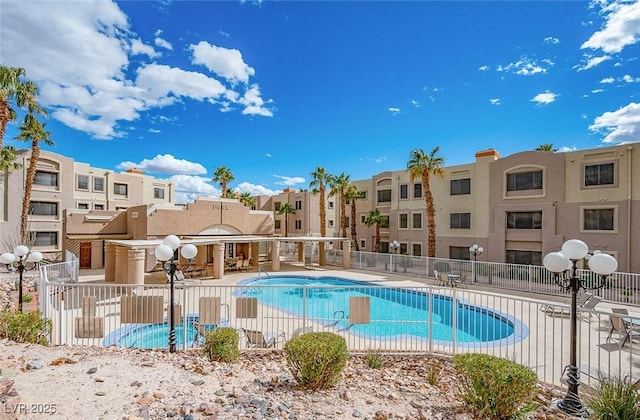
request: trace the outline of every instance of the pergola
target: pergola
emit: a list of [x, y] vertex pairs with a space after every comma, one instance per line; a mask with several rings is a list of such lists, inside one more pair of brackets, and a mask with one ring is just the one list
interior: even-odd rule
[[[285, 242], [298, 243], [298, 259], [302, 261], [305, 245], [319, 243], [319, 266], [326, 265], [324, 251], [326, 242], [343, 242], [343, 268], [350, 269], [350, 257], [351, 242], [348, 238], [338, 237], [304, 236], [292, 237], [271, 237], [251, 235], [216, 236], [207, 236], [203, 237], [187, 235], [181, 238], [181, 245], [192, 244], [199, 248], [209, 245], [213, 245], [213, 279], [221, 279], [224, 274], [224, 254], [225, 244], [234, 243], [249, 243], [251, 248], [251, 254], [255, 255], [251, 262], [255, 268], [258, 264], [258, 244], [262, 242], [271, 242], [271, 258], [272, 262], [271, 271], [280, 271], [280, 243]], [[120, 240], [114, 239], [105, 241], [105, 281], [127, 284], [144, 284], [144, 279], [148, 250], [153, 249], [162, 243], [162, 239], [154, 239]], [[196, 257], [195, 264], [203, 264], [207, 254], [200, 251]]]

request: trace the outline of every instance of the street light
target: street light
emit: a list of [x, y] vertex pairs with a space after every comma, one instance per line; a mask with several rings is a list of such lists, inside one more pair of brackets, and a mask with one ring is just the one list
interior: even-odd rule
[[[568, 389], [564, 399], [558, 402], [558, 407], [565, 412], [573, 416], [582, 417], [586, 415], [586, 410], [578, 394], [578, 390], [580, 383], [580, 376], [577, 364], [577, 294], [581, 288], [588, 289], [597, 289], [603, 287], [608, 276], [617, 270], [618, 262], [610, 255], [595, 251], [589, 256], [588, 247], [583, 241], [572, 239], [563, 243], [561, 252], [552, 252], [544, 256], [543, 263], [546, 268], [555, 274], [555, 282], [562, 288], [571, 292], [570, 335], [570, 360], [567, 368], [567, 381]], [[588, 265], [591, 270], [600, 276], [600, 283], [593, 287], [588, 287], [577, 275], [577, 262], [584, 258], [588, 258]], [[569, 277], [565, 278], [564, 273], [568, 273]]]
[[[155, 249], [155, 256], [162, 264], [162, 269], [170, 275], [170, 291], [169, 314], [169, 351], [172, 353], [176, 352], [176, 338], [174, 312], [174, 291], [175, 275], [178, 263], [177, 261], [178, 257], [176, 251], [180, 246], [180, 239], [174, 235], [168, 235], [164, 239], [162, 244], [158, 245]], [[181, 247], [181, 254], [187, 261], [186, 269], [191, 263], [197, 254], [197, 248], [192, 244], [187, 244]]]
[[390, 245], [391, 250], [395, 252], [396, 253], [396, 257], [394, 260], [394, 271], [397, 272], [397, 261], [398, 257], [397, 256], [399, 252], [400, 247], [400, 243], [396, 240], [394, 240]]
[[[0, 263], [6, 265], [6, 266], [8, 272], [19, 272], [18, 293], [18, 311], [22, 313], [23, 291], [23, 273], [26, 271], [32, 270], [38, 267], [39, 262], [43, 259], [42, 253], [35, 251], [30, 251], [28, 247], [24, 245], [19, 245], [14, 248], [13, 253], [4, 253], [0, 255]], [[26, 264], [32, 264], [29, 266]]]
[[473, 282], [475, 283], [477, 282], [476, 273], [476, 267], [477, 257], [483, 253], [484, 249], [476, 244], [473, 245], [469, 247], [469, 253], [473, 256], [474, 260], [472, 268], [473, 268]]

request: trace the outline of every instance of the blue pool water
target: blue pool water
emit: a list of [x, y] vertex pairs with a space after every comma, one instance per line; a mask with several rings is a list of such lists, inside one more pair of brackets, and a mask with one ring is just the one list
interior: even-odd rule
[[[169, 334], [169, 326], [167, 322], [162, 324], [128, 324], [116, 330], [104, 338], [103, 345], [106, 347], [113, 345], [119, 347], [129, 347], [145, 349], [164, 348], [168, 348]], [[187, 348], [194, 343], [197, 333], [192, 323], [198, 320], [198, 315], [189, 315], [187, 318], [187, 325], [186, 330], [183, 322], [175, 325], [177, 347], [181, 348], [186, 337]]]
[[[421, 291], [376, 285], [370, 283], [334, 277], [312, 277], [273, 276], [266, 278], [244, 280], [240, 292], [245, 297], [256, 297], [260, 303], [273, 307], [299, 317], [306, 313], [306, 318], [327, 321], [328, 326], [334, 323], [337, 330], [348, 327], [350, 332], [358, 333], [372, 339], [411, 337], [426, 339], [431, 335], [435, 341], [450, 342], [454, 339], [459, 343], [483, 343], [497, 345], [513, 342], [526, 336], [528, 329], [517, 319], [489, 308], [472, 305], [460, 299], [456, 300], [456, 327], [453, 328], [454, 304], [452, 296], [431, 294]], [[369, 296], [371, 324], [348, 325], [349, 297]]]

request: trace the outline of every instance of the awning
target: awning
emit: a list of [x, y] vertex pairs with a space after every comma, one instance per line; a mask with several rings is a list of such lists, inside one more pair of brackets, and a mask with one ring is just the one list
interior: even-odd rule
[[128, 240], [132, 238], [132, 234], [67, 234], [66, 237], [67, 240]]

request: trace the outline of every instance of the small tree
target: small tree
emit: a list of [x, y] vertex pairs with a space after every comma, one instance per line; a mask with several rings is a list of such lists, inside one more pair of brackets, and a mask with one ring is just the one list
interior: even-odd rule
[[380, 229], [381, 227], [385, 228], [388, 227], [388, 217], [381, 215], [380, 211], [377, 207], [376, 209], [370, 211], [365, 219], [365, 224], [368, 228], [375, 225], [375, 235], [374, 252], [379, 252], [380, 236]]
[[277, 214], [281, 215], [284, 214], [285, 216], [285, 237], [288, 236], [288, 215], [291, 214], [295, 214], [295, 211], [293, 207], [288, 203], [283, 203], [277, 212]]

